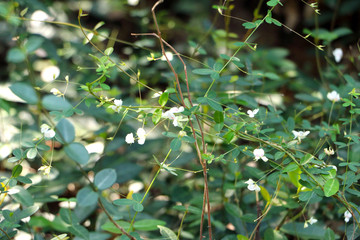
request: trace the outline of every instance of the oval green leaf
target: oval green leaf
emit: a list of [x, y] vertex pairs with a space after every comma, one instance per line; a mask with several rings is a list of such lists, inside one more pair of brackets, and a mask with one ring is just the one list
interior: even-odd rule
[[144, 220], [140, 220], [136, 222], [135, 221], [134, 227], [136, 230], [145, 231], [149, 231], [156, 230], [158, 227], [158, 225], [162, 226], [166, 225], [166, 222], [160, 220], [152, 219], [142, 219]]
[[91, 189], [87, 187], [85, 187], [78, 192], [76, 197], [77, 201], [77, 203], [79, 206], [84, 207], [91, 206], [96, 204], [98, 199], [98, 194]]
[[75, 142], [73, 143], [72, 143], [67, 146], [65, 146], [64, 150], [68, 157], [76, 162], [80, 164], [85, 164], [88, 162], [89, 158], [89, 154], [85, 147], [80, 143]]
[[324, 195], [327, 197], [329, 197], [337, 193], [339, 189], [339, 182], [336, 178], [332, 178], [332, 179], [327, 180], [324, 186]]
[[75, 137], [75, 131], [74, 127], [71, 123], [71, 122], [66, 119], [61, 119], [63, 120], [60, 120], [56, 127], [58, 135], [61, 140], [66, 143], [70, 143], [74, 141]]
[[171, 141], [170, 146], [170, 148], [174, 151], [178, 151], [180, 149], [181, 145], [181, 140], [179, 138], [175, 138]]
[[42, 104], [47, 110], [52, 111], [66, 111], [72, 108], [72, 105], [65, 99], [61, 97], [58, 97], [54, 95], [46, 95], [42, 100]]
[[24, 61], [26, 57], [24, 53], [21, 49], [15, 47], [15, 48], [10, 49], [7, 54], [6, 59], [8, 62], [15, 63], [19, 63]]
[[37, 104], [38, 100], [36, 93], [33, 87], [25, 83], [14, 83], [9, 87], [12, 92], [17, 96], [29, 104]]
[[159, 228], [160, 232], [161, 235], [166, 239], [173, 240], [177, 240], [177, 237], [175, 233], [170, 229], [166, 227], [159, 225], [160, 226], [156, 226]]
[[95, 175], [94, 183], [100, 191], [108, 188], [112, 186], [115, 182], [117, 178], [117, 175], [115, 170], [110, 168], [106, 169], [104, 169], [99, 172]]

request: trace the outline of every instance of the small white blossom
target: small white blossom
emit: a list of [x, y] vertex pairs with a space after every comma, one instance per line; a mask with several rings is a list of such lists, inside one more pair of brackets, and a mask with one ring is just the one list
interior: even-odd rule
[[63, 96], [63, 95], [58, 89], [54, 88], [53, 87], [50, 91], [53, 95], [58, 96]]
[[126, 135], [125, 139], [126, 143], [131, 144], [135, 142], [135, 140], [133, 134], [134, 133], [130, 133]]
[[138, 140], [138, 144], [143, 145], [145, 143], [146, 137], [146, 133], [144, 129], [143, 128], [139, 128], [137, 131]]
[[173, 124], [175, 127], [179, 127], [180, 126], [181, 116], [175, 116], [175, 113], [180, 113], [184, 111], [184, 107], [180, 106], [182, 107], [176, 108], [178, 107], [174, 107], [167, 111], [162, 114], [162, 117], [167, 118], [171, 120], [173, 120]]
[[41, 127], [41, 133], [43, 133], [45, 138], [48, 139], [50, 139], [54, 137], [56, 133], [55, 132], [55, 131], [50, 128], [47, 124], [42, 124]]
[[133, 6], [139, 5], [138, 4], [140, 0], [127, 0], [128, 5]]
[[[165, 54], [169, 61], [172, 61], [173, 59], [173, 54], [172, 53], [167, 51], [166, 53], [165, 51]], [[166, 59], [164, 55], [161, 57], [162, 62], [163, 61], [166, 61]]]
[[299, 142], [301, 142], [301, 140], [305, 138], [310, 132], [311, 131], [297, 131], [293, 130], [292, 132], [294, 136], [294, 139], [298, 139]]
[[310, 225], [314, 224], [314, 223], [318, 222], [318, 220], [312, 217], [308, 220], [308, 221]]
[[43, 175], [49, 175], [50, 174], [51, 166], [52, 165], [45, 166], [47, 165], [45, 165], [41, 166], [38, 170], [38, 171], [42, 171]]
[[121, 109], [123, 101], [120, 99], [115, 99], [114, 101], [114, 105], [111, 105], [110, 108], [114, 110], [114, 111], [119, 113]]
[[30, 216], [23, 218], [20, 220], [25, 223], [28, 223], [30, 220]]
[[327, 148], [324, 148], [324, 151], [326, 155], [331, 156], [329, 155], [334, 155], [335, 153], [333, 148], [331, 147]]
[[248, 110], [247, 113], [248, 114], [250, 118], [254, 118], [254, 116], [258, 113], [259, 109], [255, 109], [252, 111], [253, 110]]
[[345, 210], [344, 217], [345, 219], [344, 220], [345, 222], [349, 222], [349, 221], [352, 216], [352, 214], [347, 210], [346, 212]]
[[248, 184], [247, 188], [251, 191], [255, 191], [258, 192], [260, 191], [260, 187], [251, 179], [250, 179], [244, 183]]
[[41, 79], [45, 82], [51, 82], [55, 80], [60, 74], [60, 69], [56, 66], [46, 66], [41, 72]]
[[340, 96], [335, 90], [333, 91], [328, 93], [327, 96], [327, 97], [330, 101], [337, 102], [340, 100]]
[[255, 160], [257, 160], [261, 159], [265, 162], [269, 161], [268, 160], [268, 159], [265, 155], [265, 154], [264, 150], [260, 148], [261, 149], [256, 149], [253, 151], [254, 157], [255, 155]]
[[12, 195], [17, 193], [21, 191], [19, 189], [9, 188], [11, 189], [7, 190], [7, 194]]
[[343, 52], [341, 48], [335, 48], [337, 49], [333, 50], [333, 52], [332, 52], [336, 62], [338, 62], [336, 63], [340, 62], [343, 56]]
[[161, 91], [154, 93], [152, 97], [152, 98], [156, 98], [161, 96], [163, 92]]
[[181, 130], [182, 131], [179, 131], [178, 135], [181, 137], [187, 136], [186, 132]]

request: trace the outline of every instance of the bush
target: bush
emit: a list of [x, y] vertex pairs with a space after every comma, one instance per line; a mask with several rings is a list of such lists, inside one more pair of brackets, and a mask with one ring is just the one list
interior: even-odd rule
[[[314, 3], [295, 6], [275, 0], [248, 6], [253, 14], [248, 21], [237, 16], [242, 4], [231, 0], [212, 7], [208, 1], [158, 1], [152, 7], [148, 2], [129, 1], [80, 2], [80, 7], [71, 2], [15, 1], [0, 3], [1, 29], [1, 42], [10, 49], [3, 48], [3, 82], [0, 97], [2, 128], [1, 134], [0, 239], [160, 239], [336, 239], [340, 238], [355, 239], [360, 236], [359, 224], [358, 189], [360, 158], [358, 117], [360, 112], [358, 71], [360, 46], [351, 46], [356, 39], [351, 29], [340, 25], [349, 21], [341, 16], [357, 10], [360, 4], [351, 0], [343, 1], [336, 6], [326, 3], [319, 7]], [[286, 25], [290, 11], [301, 11], [302, 7], [312, 11], [311, 21], [291, 26]], [[328, 8], [335, 8], [336, 14], [329, 21]], [[281, 48], [265, 41], [286, 42]], [[301, 53], [301, 57], [294, 58], [293, 52]], [[303, 35], [294, 28], [304, 28]], [[330, 31], [323, 27], [331, 23]], [[212, 24], [209, 20], [212, 13], [214, 17]], [[293, 42], [301, 44], [300, 50]], [[280, 30], [290, 30], [291, 34]]]

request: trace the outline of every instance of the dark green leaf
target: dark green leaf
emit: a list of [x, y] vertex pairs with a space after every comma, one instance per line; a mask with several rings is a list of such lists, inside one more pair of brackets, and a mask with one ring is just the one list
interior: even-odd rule
[[16, 47], [15, 48], [11, 48], [8, 52], [6, 58], [7, 61], [11, 63], [20, 63], [24, 61], [26, 57], [25, 53], [20, 49]]
[[88, 152], [84, 146], [81, 143], [73, 142], [64, 148], [65, 153], [67, 154], [69, 158], [80, 164], [86, 164], [88, 161], [90, 157]]
[[14, 166], [14, 168], [12, 170], [12, 177], [17, 178], [19, 176], [20, 176], [21, 173], [23, 168], [22, 167], [19, 163], [18, 165]]
[[12, 92], [17, 96], [29, 104], [37, 104], [38, 100], [36, 93], [33, 87], [25, 83], [14, 83], [9, 87]]
[[181, 140], [179, 138], [175, 138], [171, 141], [170, 145], [170, 149], [171, 147], [172, 151], [178, 151], [180, 149], [181, 145]]
[[66, 143], [70, 143], [74, 141], [75, 137], [75, 131], [74, 127], [71, 122], [70, 123], [67, 119], [63, 119], [57, 124], [56, 129], [58, 134], [62, 141]]
[[86, 188], [83, 188], [78, 192], [76, 196], [78, 206], [85, 207], [91, 206], [96, 204], [98, 199], [98, 194], [88, 187], [84, 187]]
[[210, 75], [215, 72], [214, 71], [213, 69], [206, 69], [202, 68], [204, 69], [194, 69], [192, 72], [199, 75]]
[[136, 230], [143, 231], [149, 231], [156, 230], [158, 225], [162, 226], [166, 225], [166, 222], [160, 220], [154, 219], [145, 219], [137, 221], [134, 223], [134, 227]]
[[112, 186], [115, 182], [117, 178], [117, 175], [115, 170], [110, 168], [106, 169], [104, 169], [99, 172], [95, 175], [94, 183], [97, 187], [100, 190], [104, 190]]

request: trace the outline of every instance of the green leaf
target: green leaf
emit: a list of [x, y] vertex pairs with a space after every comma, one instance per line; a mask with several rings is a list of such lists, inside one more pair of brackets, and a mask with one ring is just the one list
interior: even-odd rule
[[15, 48], [11, 48], [8, 52], [6, 58], [7, 62], [14, 63], [20, 63], [24, 61], [26, 57], [24, 52], [20, 49], [16, 47]]
[[12, 92], [17, 96], [29, 104], [37, 104], [38, 100], [36, 93], [34, 89], [31, 85], [24, 83], [14, 83], [9, 87]]
[[212, 108], [216, 111], [223, 111], [223, 109], [221, 105], [222, 104], [220, 104], [214, 100], [209, 98], [206, 98], [206, 100], [210, 107]]
[[321, 239], [323, 238], [325, 233], [325, 229], [321, 226], [317, 226], [316, 224], [312, 225], [310, 225], [306, 228], [304, 228], [304, 223], [302, 222], [293, 222], [291, 223], [285, 224], [281, 227], [280, 231], [287, 234], [297, 237], [301, 236], [301, 239]]
[[158, 225], [162, 226], [166, 225], [166, 222], [160, 220], [152, 219], [144, 219], [142, 220], [137, 221], [134, 223], [134, 227], [136, 230], [143, 231], [148, 231], [157, 230], [158, 226]]
[[277, 0], [271, 0], [267, 2], [267, 5], [271, 7], [277, 6], [276, 5], [280, 2]]
[[210, 75], [215, 72], [214, 71], [213, 69], [212, 69], [203, 68], [199, 69], [195, 69], [192, 71], [194, 74], [203, 75]]
[[42, 104], [44, 107], [46, 109], [50, 111], [66, 111], [72, 108], [72, 106], [66, 99], [62, 97], [58, 97], [54, 95], [46, 95], [42, 100]]
[[[109, 232], [117, 234], [121, 234], [122, 233], [112, 222], [108, 221], [106, 223], [101, 226], [101, 230], [102, 229]], [[127, 232], [130, 227], [130, 223], [129, 223], [125, 221], [116, 221], [117, 224], [122, 227], [123, 227]]]
[[89, 158], [89, 154], [85, 147], [80, 143], [74, 142], [70, 144], [66, 146], [65, 146], [64, 150], [68, 157], [76, 162], [80, 164], [85, 164], [88, 162]]
[[223, 123], [224, 121], [224, 113], [221, 111], [215, 111], [214, 116], [214, 121], [217, 123]]
[[29, 192], [22, 187], [20, 186], [16, 186], [11, 189], [19, 190], [19, 192], [15, 194], [11, 195], [16, 201], [26, 207], [30, 207], [34, 205], [34, 200]]
[[329, 228], [327, 228], [325, 232], [325, 234], [323, 240], [335, 240], [335, 234], [333, 230]]
[[231, 203], [225, 203], [225, 209], [227, 213], [235, 217], [240, 218], [243, 214], [242, 210], [236, 205]]
[[37, 153], [37, 149], [35, 148], [31, 148], [27, 151], [26, 155], [28, 159], [34, 159], [36, 157]]
[[77, 216], [71, 209], [65, 208], [61, 208], [59, 214], [62, 220], [66, 223], [72, 225], [77, 224], [79, 221]]
[[134, 211], [138, 212], [142, 212], [144, 208], [142, 204], [138, 202], [135, 202], [135, 204], [133, 206]]
[[28, 8], [24, 8], [26, 9], [21, 10], [20, 15], [22, 17], [24, 17], [25, 13], [26, 14], [28, 10]]
[[98, 199], [98, 194], [88, 187], [84, 187], [86, 188], [83, 188], [78, 192], [76, 196], [78, 206], [85, 207], [91, 206], [96, 204]]
[[22, 219], [30, 216], [37, 212], [39, 208], [39, 206], [31, 206], [27, 208], [26, 208], [20, 212], [19, 216], [18, 217], [19, 221], [20, 220]]
[[111, 55], [114, 49], [111, 47], [108, 48], [104, 51], [105, 55], [109, 56], [110, 55]]
[[325, 184], [324, 187], [324, 193], [326, 197], [329, 197], [337, 193], [339, 189], [339, 181], [335, 178], [331, 178], [333, 179], [328, 179]]
[[181, 140], [179, 138], [175, 138], [171, 141], [170, 146], [170, 148], [174, 151], [178, 151], [180, 149], [181, 145]]
[[287, 240], [286, 236], [282, 235], [280, 231], [269, 228], [267, 229], [266, 230], [264, 236], [265, 237], [264, 240]]
[[23, 168], [22, 167], [19, 163], [18, 165], [14, 165], [16, 166], [12, 169], [12, 177], [17, 178], [19, 176], [20, 176], [21, 173]]
[[44, 38], [39, 36], [31, 36], [24, 45], [27, 52], [28, 53], [30, 53], [40, 48], [44, 41]]
[[123, 199], [118, 199], [113, 201], [113, 204], [120, 206], [131, 206], [135, 204], [137, 202], [131, 199], [121, 198]]
[[100, 191], [108, 188], [112, 186], [115, 182], [117, 178], [117, 175], [115, 169], [109, 168], [108, 169], [104, 169], [99, 172], [95, 175], [94, 183]]
[[303, 165], [307, 164], [309, 162], [313, 159], [313, 156], [311, 154], [307, 153], [305, 156], [300, 159], [300, 164]]
[[164, 94], [163, 92], [159, 98], [159, 101], [158, 101], [161, 106], [165, 106], [167, 102], [169, 97], [169, 93], [168, 92], [164, 92]]
[[252, 29], [256, 27], [256, 24], [252, 22], [247, 22], [242, 24], [245, 28], [246, 29]]
[[70, 232], [77, 236], [83, 238], [81, 239], [90, 240], [89, 235], [89, 233], [87, 229], [81, 225], [77, 224], [78, 225], [73, 225], [69, 227]]
[[162, 115], [162, 110], [160, 109], [156, 109], [153, 114], [152, 117], [152, 121], [155, 126], [160, 120]]
[[66, 119], [63, 119], [59, 121], [56, 127], [56, 129], [60, 139], [64, 142], [66, 143], [70, 143], [74, 141], [75, 137], [75, 131], [74, 127], [71, 122]]
[[170, 229], [166, 227], [160, 225], [156, 226], [159, 228], [160, 232], [161, 235], [166, 239], [173, 240], [177, 240], [177, 235]]

